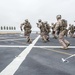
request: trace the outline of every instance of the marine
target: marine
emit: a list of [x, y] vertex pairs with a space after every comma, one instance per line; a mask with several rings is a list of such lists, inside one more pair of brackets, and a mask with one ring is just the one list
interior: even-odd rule
[[40, 29], [40, 34], [42, 38], [43, 42], [47, 42], [47, 38], [46, 31], [47, 30], [45, 25], [40, 18], [38, 21], [38, 23], [36, 23], [38, 28]]
[[54, 30], [56, 33], [59, 29], [60, 31], [58, 37], [59, 43], [62, 45], [63, 49], [68, 49], [69, 44], [70, 45], [69, 41], [68, 41], [64, 38], [65, 34], [67, 31], [66, 27], [67, 29], [67, 21], [62, 19], [61, 20], [61, 15], [57, 15], [56, 18], [57, 20], [56, 25]]
[[[24, 23], [22, 23], [20, 27], [21, 31], [25, 30], [24, 31], [24, 35], [26, 39], [27, 37], [27, 43], [32, 43], [32, 41], [30, 37], [31, 31], [32, 26], [31, 25], [29, 21], [28, 20], [27, 18]], [[23, 30], [22, 28], [23, 26]]]
[[51, 30], [51, 27], [46, 20], [44, 23], [46, 28], [45, 33], [46, 33], [47, 41], [50, 41], [49, 36], [50, 31], [51, 32], [50, 28]]
[[74, 35], [75, 30], [74, 25], [72, 25], [70, 24], [68, 29], [70, 37], [73, 37]]
[[57, 39], [57, 37], [58, 33], [56, 33], [56, 35], [54, 30], [56, 25], [57, 24], [51, 23], [52, 34], [53, 38]]

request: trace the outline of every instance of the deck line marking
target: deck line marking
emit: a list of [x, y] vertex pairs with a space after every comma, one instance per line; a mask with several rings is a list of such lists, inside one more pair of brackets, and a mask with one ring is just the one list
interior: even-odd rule
[[4, 69], [0, 74], [1, 75], [14, 75], [14, 74], [17, 70], [21, 64], [25, 59], [28, 54], [31, 50], [40, 37], [40, 35], [31, 43], [33, 44], [31, 44], [18, 55], [18, 57], [17, 57]]
[[48, 50], [59, 53], [67, 55], [72, 55], [72, 54], [64, 52], [51, 49], [42, 48]]
[[[62, 48], [62, 46], [32, 46], [35, 48]], [[26, 47], [28, 46], [22, 45], [0, 45], [0, 47]], [[70, 46], [67, 48], [75, 48], [75, 46]]]
[[14, 42], [26, 45], [28, 43], [24, 42], [20, 42], [16, 40], [14, 41], [12, 42]]
[[3, 39], [1, 40], [0, 38], [0, 41], [10, 41], [21, 40], [25, 40], [25, 38], [13, 39], [15, 38], [11, 39]]
[[[62, 48], [62, 46], [35, 46], [33, 47], [40, 48]], [[75, 46], [70, 46], [67, 48], [75, 48]]]
[[29, 46], [19, 45], [0, 45], [0, 47], [4, 47], [2, 48], [6, 47], [10, 47], [8, 48], [12, 47], [10, 48], [15, 47], [13, 48], [18, 47], [27, 47]]

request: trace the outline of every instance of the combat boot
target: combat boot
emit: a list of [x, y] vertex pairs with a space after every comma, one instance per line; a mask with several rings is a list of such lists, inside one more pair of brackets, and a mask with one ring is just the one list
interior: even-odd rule
[[43, 35], [43, 40], [45, 44], [47, 41], [45, 37]]
[[32, 40], [30, 38], [28, 43], [31, 44], [32, 42]]
[[71, 45], [69, 44], [71, 43], [67, 44], [67, 47]]
[[28, 43], [30, 39], [27, 39], [27, 43]]
[[48, 37], [47, 39], [48, 43], [50, 41]]

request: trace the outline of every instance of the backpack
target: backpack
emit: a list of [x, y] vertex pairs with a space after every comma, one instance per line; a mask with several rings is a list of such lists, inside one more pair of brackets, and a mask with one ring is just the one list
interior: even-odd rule
[[61, 20], [62, 22], [62, 26], [66, 28], [67, 28], [67, 20], [63, 19]]
[[74, 26], [71, 26], [71, 27], [70, 31], [73, 32], [74, 32]]
[[60, 31], [65, 30], [66, 30], [67, 26], [67, 20], [63, 19], [62, 18], [61, 23], [62, 23], [60, 27], [59, 25], [57, 32], [57, 35], [59, 35]]

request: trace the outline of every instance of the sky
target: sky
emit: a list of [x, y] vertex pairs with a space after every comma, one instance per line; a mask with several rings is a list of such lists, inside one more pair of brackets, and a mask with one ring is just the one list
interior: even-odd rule
[[75, 0], [0, 0], [0, 26], [16, 26], [17, 30], [20, 30], [20, 26], [22, 22], [23, 23], [25, 19], [29, 19], [30, 24], [31, 22], [32, 27], [32, 31], [38, 31], [39, 29], [37, 27], [36, 22], [38, 22], [38, 19], [42, 19], [42, 21], [48, 21], [49, 25], [50, 24], [54, 22], [55, 24], [56, 20], [56, 15], [60, 14], [61, 16], [62, 14], [62, 18], [64, 18], [68, 21], [68, 25], [69, 23], [74, 24], [75, 24], [74, 22], [75, 18]]

